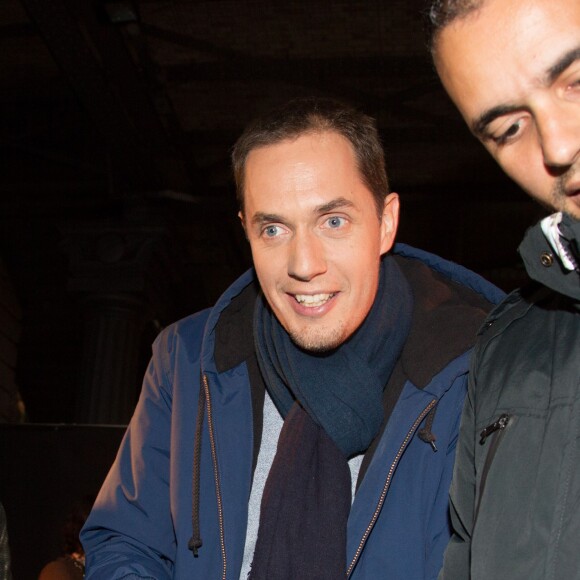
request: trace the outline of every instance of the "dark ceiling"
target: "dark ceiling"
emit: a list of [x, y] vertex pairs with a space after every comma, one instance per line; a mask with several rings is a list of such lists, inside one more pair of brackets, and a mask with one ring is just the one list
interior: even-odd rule
[[[399, 239], [464, 263], [509, 288], [520, 282], [515, 249], [523, 230], [538, 212], [507, 180], [467, 130], [438, 83], [425, 46], [420, 0], [267, 2], [255, 0], [1, 0], [0, 5], [0, 143], [2, 161], [0, 211], [0, 251], [24, 311], [24, 351], [36, 353], [58, 325], [69, 328], [61, 340], [81, 332], [77, 317], [81, 297], [92, 291], [148, 291], [152, 303], [164, 304], [151, 315], [156, 327], [211, 303], [234, 277], [249, 265], [249, 253], [237, 219], [229, 160], [232, 145], [246, 123], [259, 112], [295, 96], [322, 95], [346, 99], [378, 119], [392, 187], [401, 193], [403, 212]], [[172, 288], [170, 294], [158, 288], [160, 279]], [[21, 373], [20, 382], [39, 380]], [[75, 348], [62, 346], [74, 358]]]

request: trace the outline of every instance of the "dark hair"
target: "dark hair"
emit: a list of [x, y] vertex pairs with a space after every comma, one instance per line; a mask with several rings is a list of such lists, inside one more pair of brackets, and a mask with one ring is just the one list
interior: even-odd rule
[[432, 0], [428, 9], [428, 28], [429, 44], [431, 52], [434, 53], [437, 39], [440, 32], [454, 21], [465, 17], [476, 10], [480, 8], [485, 0]]
[[62, 530], [63, 542], [62, 549], [64, 555], [76, 553], [74, 552], [85, 553], [79, 538], [80, 532], [90, 512], [96, 496], [94, 495], [87, 495], [74, 503], [69, 514], [67, 514]]
[[382, 215], [384, 200], [389, 191], [383, 150], [374, 119], [339, 101], [323, 98], [303, 98], [293, 100], [255, 120], [247, 127], [234, 146], [232, 160], [237, 192], [237, 198], [240, 210], [244, 211], [244, 188], [246, 160], [252, 150], [276, 144], [286, 140], [292, 140], [308, 133], [334, 132], [346, 138], [352, 145], [358, 169], [364, 183], [373, 195], [379, 216]]

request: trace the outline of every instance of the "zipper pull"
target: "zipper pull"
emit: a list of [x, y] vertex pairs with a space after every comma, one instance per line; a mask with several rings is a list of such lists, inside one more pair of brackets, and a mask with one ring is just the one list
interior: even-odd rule
[[502, 414], [495, 422], [485, 428], [480, 434], [480, 444], [484, 443], [488, 436], [495, 432], [495, 431], [502, 430], [506, 427], [509, 422], [510, 416], [506, 414]]

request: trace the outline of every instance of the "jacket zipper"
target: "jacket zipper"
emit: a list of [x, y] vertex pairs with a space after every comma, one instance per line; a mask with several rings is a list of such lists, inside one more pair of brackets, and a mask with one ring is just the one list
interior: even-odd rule
[[225, 538], [223, 514], [223, 506], [221, 494], [220, 480], [218, 468], [217, 456], [212, 411], [212, 406], [209, 387], [209, 383], [206, 375], [204, 373], [203, 378], [203, 385], [205, 393], [207, 409], [208, 425], [210, 443], [212, 458], [217, 501], [220, 541], [223, 562], [222, 575], [222, 580], [226, 580], [227, 561], [226, 558]]
[[495, 433], [490, 445], [483, 467], [480, 486], [474, 514], [473, 526], [473, 530], [477, 520], [481, 502], [486, 484], [487, 476], [497, 450], [505, 432], [505, 429], [509, 423], [510, 419], [509, 415], [504, 413], [495, 421], [480, 432], [480, 444], [483, 445], [489, 436]]
[[480, 444], [484, 444], [485, 440], [493, 433], [499, 430], [500, 434], [507, 425], [510, 417], [506, 414], [502, 414], [497, 421], [486, 427], [480, 434]]
[[391, 465], [375, 510], [371, 519], [365, 531], [353, 558], [347, 570], [346, 574], [347, 578], [351, 575], [354, 568], [358, 560], [366, 542], [377, 520], [384, 503], [388, 491], [391, 483], [394, 472], [402, 455], [414, 433], [425, 417], [437, 403], [437, 400], [433, 400], [429, 404], [421, 413], [408, 432], [399, 449]]

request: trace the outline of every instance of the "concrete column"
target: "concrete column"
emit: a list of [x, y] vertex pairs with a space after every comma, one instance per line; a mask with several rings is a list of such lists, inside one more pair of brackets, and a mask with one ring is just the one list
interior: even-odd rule
[[85, 311], [85, 331], [83, 342], [82, 366], [77, 399], [75, 421], [85, 423], [110, 424], [126, 424], [131, 417], [140, 387], [142, 369], [138, 368], [142, 334], [145, 325], [163, 318], [171, 299], [171, 290], [177, 282], [174, 250], [170, 251], [171, 238], [166, 227], [147, 220], [132, 220], [121, 219], [114, 221], [83, 223], [67, 226], [65, 233], [65, 245], [70, 257], [70, 274], [68, 289], [79, 296]]
[[128, 294], [90, 295], [85, 301], [86, 311], [82, 366], [79, 395], [75, 414], [78, 422], [85, 423], [112, 424], [126, 424], [131, 417], [137, 395], [136, 391], [141, 379], [138, 367], [140, 346], [142, 331], [146, 318], [146, 306], [142, 300]]

